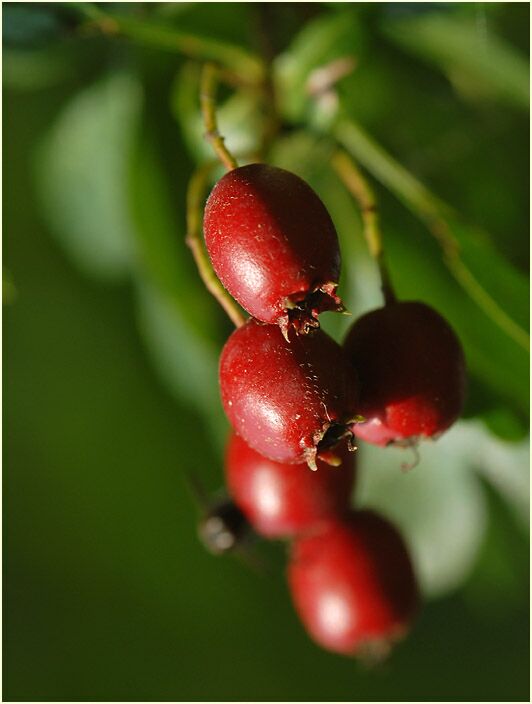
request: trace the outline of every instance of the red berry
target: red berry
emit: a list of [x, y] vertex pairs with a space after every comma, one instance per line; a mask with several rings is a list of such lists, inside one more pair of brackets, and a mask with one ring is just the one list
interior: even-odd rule
[[293, 545], [288, 570], [289, 587], [297, 611], [310, 636], [324, 648], [347, 655], [376, 656], [387, 654], [393, 642], [405, 635], [417, 609], [419, 598], [417, 585], [408, 551], [398, 531], [388, 522], [371, 511], [357, 511], [342, 520], [327, 521], [316, 527], [315, 533], [297, 538]]
[[338, 469], [328, 466], [318, 460], [316, 472], [309, 472], [307, 465], [281, 464], [265, 458], [247, 445], [246, 441], [232, 433], [227, 449], [225, 469], [228, 486], [234, 500], [257, 532], [268, 537], [288, 537], [307, 530], [319, 520], [342, 514], [348, 510], [354, 481], [355, 456], [344, 446], [341, 451], [342, 466]]
[[336, 293], [340, 270], [340, 253], [336, 231], [326, 208], [311, 188], [299, 177], [288, 171], [264, 164], [250, 164], [229, 172], [216, 184], [207, 201], [204, 218], [205, 241], [214, 269], [227, 290], [252, 316], [264, 322], [279, 324], [285, 333], [290, 326], [302, 334], [319, 326], [318, 315], [325, 310], [344, 310]]
[[296, 337], [288, 343], [277, 326], [261, 324], [251, 318], [230, 336], [222, 352], [220, 362], [220, 381], [222, 400], [227, 415], [234, 429], [252, 448], [274, 461], [293, 464], [307, 462], [314, 470], [316, 454], [327, 461], [327, 451], [338, 443], [341, 438], [352, 436], [347, 425], [355, 414], [357, 395], [356, 377], [340, 346], [320, 329], [312, 336]]
[[352, 427], [357, 437], [376, 445], [399, 444], [412, 444], [422, 437], [432, 437], [446, 430], [460, 415], [464, 402], [466, 379], [464, 355], [459, 341], [448, 323], [432, 308], [420, 302], [397, 302], [368, 313], [354, 323], [343, 345], [359, 376], [361, 400], [358, 411], [367, 420]]

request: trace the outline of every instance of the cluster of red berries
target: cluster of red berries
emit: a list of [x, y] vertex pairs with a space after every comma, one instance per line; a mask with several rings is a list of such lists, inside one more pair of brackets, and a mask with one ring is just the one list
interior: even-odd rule
[[342, 347], [319, 328], [319, 313], [344, 310], [337, 292], [340, 268], [340, 252], [335, 228], [323, 203], [306, 183], [290, 172], [263, 164], [253, 164], [229, 171], [215, 186], [206, 205], [204, 220], [205, 241], [215, 272], [231, 295], [253, 316], [230, 336], [220, 358], [220, 382], [223, 405], [234, 430], [226, 455], [226, 479], [233, 501], [217, 509], [204, 524], [206, 539], [222, 550], [229, 549], [247, 524], [268, 538], [292, 538], [287, 578], [296, 609], [310, 635], [325, 648], [345, 654], [381, 652], [406, 631], [418, 605], [418, 590], [408, 552], [397, 530], [373, 512], [351, 509], [350, 503], [355, 477], [354, 437], [379, 445], [411, 445], [445, 431], [460, 414], [464, 398], [465, 364], [459, 341], [444, 319], [428, 306], [415, 302], [391, 302], [355, 321]]

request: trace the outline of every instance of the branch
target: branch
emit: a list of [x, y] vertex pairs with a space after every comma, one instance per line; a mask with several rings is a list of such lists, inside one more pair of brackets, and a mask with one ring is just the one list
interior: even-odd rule
[[63, 5], [76, 12], [82, 21], [82, 27], [93, 28], [105, 34], [124, 36], [139, 43], [165, 51], [176, 52], [195, 59], [216, 61], [239, 76], [247, 84], [257, 84], [261, 82], [264, 74], [264, 67], [261, 59], [237, 46], [207, 37], [183, 32], [169, 26], [146, 19], [141, 19], [110, 13], [93, 3], [77, 2], [67, 2]]

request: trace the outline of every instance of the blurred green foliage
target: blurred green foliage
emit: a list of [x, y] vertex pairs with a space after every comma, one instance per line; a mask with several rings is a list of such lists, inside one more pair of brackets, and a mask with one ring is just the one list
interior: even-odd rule
[[[528, 5], [515, 3], [24, 3], [4, 3], [4, 299], [6, 428], [4, 450], [4, 700], [528, 700], [528, 455], [529, 372], [528, 101]], [[256, 81], [263, 71], [263, 55], [274, 77], [282, 129], [268, 149], [268, 160], [306, 178], [325, 201], [338, 229], [343, 253], [342, 296], [355, 316], [381, 303], [377, 275], [364, 243], [358, 209], [329, 164], [338, 144], [349, 151], [369, 176], [378, 198], [388, 261], [399, 296], [428, 301], [450, 320], [464, 343], [471, 377], [466, 418], [436, 443], [422, 446], [420, 467], [403, 476], [398, 452], [361, 447], [359, 505], [374, 505], [398, 523], [412, 548], [427, 601], [416, 629], [382, 670], [370, 671], [318, 649], [306, 637], [291, 608], [283, 578], [284, 548], [276, 543], [257, 546], [270, 570], [258, 576], [233, 559], [217, 560], [205, 554], [195, 537], [196, 512], [183, 475], [188, 468], [214, 490], [221, 486], [223, 449], [227, 426], [217, 394], [217, 357], [232, 327], [201, 284], [185, 241], [186, 185], [196, 166], [213, 157], [202, 136], [197, 83], [202, 59], [216, 59], [238, 77], [237, 85], [220, 89], [219, 124], [228, 144], [244, 162], [260, 149], [263, 120], [269, 116]], [[353, 67], [337, 83], [309, 93], [323, 69], [349, 56]], [[351, 320], [326, 314], [323, 327], [340, 340]], [[458, 247], [456, 259], [435, 235], [434, 222], [441, 223]]]

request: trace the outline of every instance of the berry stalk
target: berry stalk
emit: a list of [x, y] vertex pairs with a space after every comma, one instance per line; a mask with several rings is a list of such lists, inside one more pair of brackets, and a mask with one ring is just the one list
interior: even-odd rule
[[358, 203], [361, 213], [364, 235], [371, 255], [377, 263], [381, 280], [381, 287], [386, 306], [396, 302], [396, 297], [393, 290], [388, 269], [385, 262], [382, 233], [380, 229], [377, 204], [374, 192], [360, 170], [348, 154], [342, 151], [337, 151], [332, 158], [332, 165], [347, 188]]
[[236, 159], [225, 145], [224, 139], [220, 134], [217, 126], [215, 97], [219, 73], [218, 67], [210, 62], [206, 62], [203, 67], [200, 82], [200, 99], [201, 107], [205, 129], [205, 137], [210, 143], [217, 156], [220, 161], [228, 171], [236, 169], [238, 164]]
[[202, 242], [201, 233], [201, 216], [209, 175], [214, 165], [212, 161], [196, 169], [189, 182], [187, 193], [187, 228], [186, 243], [191, 250], [200, 276], [206, 287], [222, 307], [237, 328], [245, 323], [245, 318], [234, 301], [225, 290], [214, 272]]

